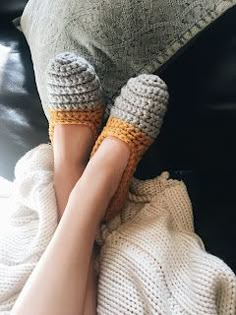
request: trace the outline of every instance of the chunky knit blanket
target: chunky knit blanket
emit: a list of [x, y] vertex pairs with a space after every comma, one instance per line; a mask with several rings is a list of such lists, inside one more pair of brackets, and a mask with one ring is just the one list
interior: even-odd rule
[[[159, 177], [152, 180], [142, 181], [133, 178], [128, 199], [120, 215], [103, 225], [96, 239], [101, 249], [96, 258], [96, 268], [99, 273], [98, 302], [97, 313], [103, 315], [139, 314], [148, 315], [160, 314], [165, 315], [236, 315], [236, 277], [230, 268], [220, 259], [206, 252], [200, 238], [194, 233], [192, 212], [191, 205], [184, 182], [169, 179], [166, 172]], [[52, 237], [57, 225], [56, 203], [52, 180], [53, 176], [53, 160], [52, 149], [50, 145], [42, 145], [27, 153], [17, 164], [15, 170], [15, 179], [12, 192], [7, 211], [11, 211], [10, 219], [0, 233], [0, 315], [10, 315], [10, 311], [29, 276], [37, 263]]]
[[176, 53], [200, 32], [236, 4], [236, 0], [147, 0], [143, 1], [135, 0], [29, 0], [25, 8], [21, 21], [21, 26], [29, 45], [33, 60], [37, 86], [45, 113], [48, 115], [48, 99], [45, 78], [45, 71], [50, 59], [59, 53], [66, 51], [77, 52], [94, 66], [102, 84], [108, 102], [107, 113], [115, 97], [129, 78], [144, 73], [154, 73]]

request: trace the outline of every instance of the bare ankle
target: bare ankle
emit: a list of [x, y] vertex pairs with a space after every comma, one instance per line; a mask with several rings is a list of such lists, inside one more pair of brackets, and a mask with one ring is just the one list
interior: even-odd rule
[[54, 186], [56, 195], [58, 211], [59, 220], [62, 215], [64, 211], [70, 194], [75, 185], [81, 176], [88, 162], [90, 154], [94, 141], [93, 136], [91, 131], [88, 127], [80, 125], [57, 125], [55, 128], [54, 143], [53, 147], [54, 155]]
[[127, 144], [119, 139], [118, 138], [109, 136], [110, 137], [108, 137], [104, 139], [96, 153], [97, 160], [99, 158], [105, 162], [107, 166], [109, 165], [119, 167], [124, 170], [126, 166], [130, 155], [130, 150]]
[[94, 137], [92, 132], [89, 127], [82, 125], [56, 125], [55, 129], [54, 140], [54, 146], [53, 144], [54, 152], [54, 162], [58, 163], [57, 162], [62, 160], [71, 163], [84, 164], [88, 161], [92, 147], [94, 143]]
[[94, 177], [94, 173], [97, 177], [99, 176], [104, 177], [106, 180], [110, 197], [112, 197], [116, 190], [119, 184], [120, 180], [129, 160], [130, 152], [128, 145], [122, 141], [117, 138], [113, 137], [106, 137], [102, 143], [95, 154], [90, 161], [87, 168], [85, 172], [85, 176], [88, 180]]

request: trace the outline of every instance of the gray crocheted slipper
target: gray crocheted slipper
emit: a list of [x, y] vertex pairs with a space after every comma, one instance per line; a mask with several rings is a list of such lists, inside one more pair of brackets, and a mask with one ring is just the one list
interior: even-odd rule
[[47, 81], [50, 117], [49, 124], [49, 134], [51, 141], [53, 140], [54, 128], [56, 124], [80, 124], [89, 126], [93, 132], [96, 139], [96, 137], [101, 123], [104, 110], [104, 101], [100, 84], [99, 79], [96, 74], [94, 68], [84, 59], [73, 53], [66, 52], [57, 55], [56, 57], [50, 60], [47, 70]]
[[104, 139], [109, 136], [117, 137], [128, 144], [130, 149], [130, 157], [127, 166], [123, 175], [119, 186], [108, 208], [106, 215], [104, 219], [108, 220], [115, 216], [121, 209], [127, 197], [130, 183], [138, 163], [148, 148], [159, 134], [167, 107], [169, 96], [167, 87], [164, 81], [155, 75], [142, 74], [135, 78], [131, 78], [127, 83], [127, 85], [122, 88], [121, 93], [117, 98], [111, 110], [109, 118], [106, 125], [97, 140], [93, 149], [91, 156], [94, 154]]

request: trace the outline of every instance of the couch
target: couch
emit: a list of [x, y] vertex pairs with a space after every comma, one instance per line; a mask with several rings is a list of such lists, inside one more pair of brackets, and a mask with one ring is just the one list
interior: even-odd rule
[[[236, 252], [235, 248], [236, 234], [236, 185], [234, 181], [236, 176], [236, 147], [234, 137], [236, 133], [236, 8], [233, 8], [193, 40], [163, 67], [157, 73], [165, 80], [169, 87], [171, 96], [168, 112], [160, 135], [147, 153], [138, 167], [135, 176], [142, 179], [152, 178], [158, 175], [164, 170], [169, 170], [171, 177], [183, 180], [187, 187], [193, 206], [195, 229], [202, 239], [207, 251], [221, 258], [236, 272]], [[23, 35], [13, 24], [12, 20], [21, 15], [27, 0], [1, 0], [0, 9], [0, 175], [10, 180], [14, 179], [14, 166], [16, 162], [24, 153], [41, 143], [48, 142], [48, 122], [43, 112], [35, 84], [33, 67], [29, 48]]]

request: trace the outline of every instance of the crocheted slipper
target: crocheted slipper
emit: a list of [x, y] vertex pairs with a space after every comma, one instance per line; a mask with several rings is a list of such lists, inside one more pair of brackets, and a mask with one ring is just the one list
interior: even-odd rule
[[49, 104], [48, 106], [50, 115], [49, 124], [49, 138], [53, 143], [54, 128], [56, 124], [68, 124], [85, 125], [90, 127], [96, 139], [103, 115], [104, 109], [104, 102], [100, 83], [93, 67], [84, 59], [73, 53], [66, 52], [57, 55], [56, 57], [50, 60], [47, 70], [47, 81]]
[[111, 110], [109, 118], [106, 125], [97, 140], [92, 151], [91, 156], [93, 156], [104, 139], [109, 136], [117, 137], [128, 144], [130, 149], [130, 157], [118, 188], [110, 203], [104, 219], [106, 221], [114, 217], [121, 209], [127, 197], [130, 183], [139, 161], [148, 148], [153, 142], [159, 133], [162, 125], [164, 115], [166, 111], [169, 96], [166, 84], [158, 76], [144, 74], [135, 78], [131, 78], [121, 90], [121, 94], [117, 97]]

